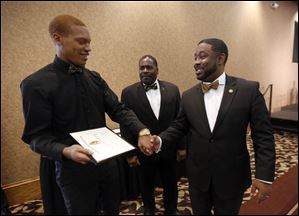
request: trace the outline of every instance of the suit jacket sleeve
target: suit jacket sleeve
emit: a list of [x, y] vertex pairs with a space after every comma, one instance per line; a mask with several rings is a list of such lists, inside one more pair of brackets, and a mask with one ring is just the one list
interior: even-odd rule
[[259, 84], [257, 83], [251, 109], [250, 123], [251, 131], [251, 137], [253, 141], [253, 145], [255, 154], [255, 159], [256, 171], [255, 178], [267, 181], [274, 181], [275, 163], [275, 146], [272, 128], [270, 121], [270, 116], [265, 103], [263, 95], [259, 92]]
[[[138, 139], [138, 135], [131, 132], [128, 129], [124, 124], [120, 124], [120, 130], [122, 139], [123, 138], [128, 142], [136, 147], [137, 147], [136, 144]], [[123, 90], [121, 94], [121, 102], [124, 103], [128, 108], [132, 107], [130, 105], [130, 96], [129, 96], [127, 91], [125, 90]], [[133, 156], [137, 154], [137, 150], [136, 150], [126, 153], [127, 158], [128, 157]]]
[[187, 117], [186, 117], [183, 105], [184, 104], [183, 99], [180, 103], [180, 106], [178, 114], [176, 118], [170, 126], [164, 131], [158, 135], [161, 137], [162, 141], [162, 151], [167, 149], [172, 143], [176, 143], [176, 141], [181, 139], [185, 136], [186, 136], [189, 130], [189, 123]]
[[139, 131], [144, 128], [146, 128], [146, 126], [141, 123], [135, 113], [124, 104], [120, 102], [119, 101], [117, 95], [113, 92], [105, 81], [99, 74], [93, 71], [92, 74], [97, 77], [98, 80], [103, 88], [104, 92], [104, 96], [105, 110], [106, 112], [112, 120], [128, 128], [132, 134], [138, 135]]
[[[186, 149], [186, 142], [187, 144], [186, 136], [182, 136], [177, 143], [177, 144], [176, 148], [179, 149]], [[176, 95], [177, 100], [175, 101], [177, 101], [176, 106], [176, 116], [178, 115], [180, 108], [181, 98], [180, 93], [178, 87], [177, 90], [177, 97]]]

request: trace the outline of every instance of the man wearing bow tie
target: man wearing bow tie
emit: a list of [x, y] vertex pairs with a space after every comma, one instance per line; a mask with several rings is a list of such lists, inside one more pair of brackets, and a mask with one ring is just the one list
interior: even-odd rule
[[[224, 71], [225, 65], [228, 58], [228, 50], [226, 45], [222, 40], [211, 38], [199, 42], [194, 55], [194, 64], [195, 74], [200, 83], [183, 93], [180, 109], [178, 116], [171, 126], [158, 136], [154, 136], [152, 140], [155, 144], [155, 148], [164, 151], [171, 147], [173, 141], [186, 134], [190, 133], [190, 141], [187, 145], [187, 173], [189, 180], [189, 188], [192, 207], [194, 215], [209, 215], [213, 208], [214, 214], [238, 214], [244, 192], [252, 183], [252, 193], [258, 190], [258, 203], [266, 199], [271, 195], [271, 185], [274, 179], [275, 161], [275, 149], [269, 115], [264, 99], [259, 90], [259, 83], [227, 75]], [[251, 181], [250, 159], [246, 143], [246, 136], [249, 124], [255, 155], [255, 179]]]
[[115, 159], [110, 159], [98, 165], [93, 164], [90, 158], [92, 153], [78, 144], [69, 134], [73, 132], [97, 128], [106, 126], [105, 111], [112, 120], [124, 125], [146, 146], [151, 146], [149, 136], [142, 131], [149, 131], [138, 119], [134, 113], [123, 104], [119, 102], [118, 98], [105, 81], [98, 73], [85, 68], [90, 51], [91, 38], [86, 26], [81, 20], [69, 15], [61, 15], [54, 18], [50, 23], [49, 32], [56, 49], [56, 55], [54, 61], [26, 78], [21, 82], [21, 88], [23, 99], [23, 109], [25, 120], [25, 125], [22, 140], [30, 145], [32, 150], [42, 155], [55, 164], [55, 177], [63, 196], [65, 205], [69, 214], [90, 215], [97, 215], [99, 200], [102, 196], [104, 214], [111, 215], [119, 214], [120, 194], [120, 184], [117, 164]]
[[[175, 118], [179, 110], [180, 99], [180, 95], [178, 87], [171, 83], [157, 79], [158, 73], [158, 66], [157, 61], [152, 55], [145, 55], [139, 59], [139, 73], [140, 81], [125, 88], [122, 92], [121, 101], [125, 103], [128, 107], [134, 111], [142, 123], [148, 127], [153, 134], [157, 134], [166, 129]], [[180, 141], [173, 141], [169, 151], [146, 156], [139, 151], [132, 153], [127, 159], [130, 166], [137, 166], [141, 187], [141, 192], [144, 205], [144, 215], [154, 215], [155, 209], [155, 198], [154, 194], [155, 180], [155, 176], [158, 171], [162, 182], [165, 214], [169, 215], [176, 214], [178, 193], [177, 188], [176, 165], [176, 149], [178, 160], [185, 156], [184, 143], [184, 139]], [[121, 134], [123, 138], [137, 146], [137, 137], [130, 133], [127, 128], [121, 125]], [[179, 144], [180, 149], [177, 148]]]

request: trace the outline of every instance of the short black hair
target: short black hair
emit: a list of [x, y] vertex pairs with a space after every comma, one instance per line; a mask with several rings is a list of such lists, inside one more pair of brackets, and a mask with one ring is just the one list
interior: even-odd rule
[[157, 68], [158, 68], [158, 64], [156, 58], [151, 55], [147, 54], [147, 55], [142, 56], [139, 61], [140, 64], [140, 61], [146, 58], [149, 58], [153, 61]]
[[87, 27], [86, 26], [82, 21], [77, 18], [70, 15], [58, 15], [60, 16], [56, 16], [50, 23], [48, 29], [50, 36], [52, 37], [53, 34], [56, 33], [63, 35], [68, 35], [71, 31], [71, 26], [74, 25], [83, 26]]
[[206, 43], [212, 45], [212, 50], [215, 52], [224, 53], [226, 56], [224, 62], [224, 64], [226, 64], [228, 57], [228, 50], [227, 46], [224, 42], [224, 41], [221, 40], [216, 38], [207, 38], [209, 39], [204, 39], [199, 42], [198, 45], [202, 43]]

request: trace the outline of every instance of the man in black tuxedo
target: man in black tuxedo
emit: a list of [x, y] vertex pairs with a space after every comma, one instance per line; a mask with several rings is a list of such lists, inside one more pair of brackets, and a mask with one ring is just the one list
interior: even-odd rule
[[[153, 134], [158, 134], [167, 128], [175, 118], [179, 110], [180, 100], [180, 95], [178, 87], [171, 83], [157, 79], [158, 71], [158, 65], [156, 59], [150, 55], [145, 55], [139, 59], [139, 71], [140, 81], [125, 88], [122, 92], [121, 101], [129, 108], [133, 110], [143, 124], [147, 126]], [[141, 187], [141, 192], [144, 205], [144, 214], [154, 215], [155, 207], [155, 198], [154, 194], [155, 180], [155, 175], [158, 170], [162, 182], [165, 214], [176, 214], [178, 193], [177, 187], [176, 168], [176, 155], [177, 145], [179, 144], [181, 150], [177, 150], [178, 157], [184, 157], [185, 151], [184, 141], [173, 141], [169, 151], [151, 155], [150, 158], [138, 151], [128, 156], [127, 160], [130, 166], [137, 166]], [[131, 143], [137, 145], [137, 137], [128, 131], [126, 127], [121, 126], [121, 136]]]
[[[275, 147], [269, 115], [264, 99], [259, 90], [259, 83], [229, 76], [223, 71], [228, 57], [228, 50], [226, 45], [222, 40], [211, 38], [199, 42], [194, 55], [195, 59], [194, 69], [198, 80], [203, 81], [183, 93], [180, 109], [178, 116], [172, 125], [158, 137], [154, 136], [152, 140], [155, 144], [155, 148], [164, 151], [171, 146], [172, 141], [189, 132], [191, 141], [187, 144], [187, 173], [189, 180], [189, 186], [191, 202], [194, 214], [211, 214], [211, 209], [217, 214], [238, 214], [241, 204], [244, 191], [252, 184], [252, 194], [258, 189], [258, 203], [269, 197], [271, 192], [271, 185], [274, 179], [275, 163]], [[255, 178], [252, 182], [251, 177], [250, 160], [246, 142], [246, 136], [249, 124], [255, 153], [255, 163], [256, 169]], [[141, 147], [142, 152], [146, 148]]]

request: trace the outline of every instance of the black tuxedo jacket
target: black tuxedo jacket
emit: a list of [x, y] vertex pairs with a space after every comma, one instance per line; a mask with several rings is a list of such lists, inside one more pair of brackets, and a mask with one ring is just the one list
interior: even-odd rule
[[[127, 107], [133, 110], [139, 119], [151, 132], [151, 134], [158, 134], [168, 128], [177, 115], [179, 110], [181, 97], [177, 86], [171, 83], [164, 81], [159, 81], [161, 96], [161, 104], [160, 108], [159, 119], [157, 119], [153, 111], [147, 98], [146, 93], [140, 81], [127, 87], [122, 91], [121, 100]], [[130, 143], [137, 146], [138, 142], [138, 136], [132, 134], [127, 128], [120, 125], [121, 132], [121, 136], [125, 139]], [[177, 140], [172, 142], [172, 144], [167, 152], [163, 152], [159, 153], [164, 157], [175, 157], [175, 152], [177, 148], [177, 144], [180, 145], [180, 148], [184, 148], [185, 143], [183, 141], [177, 142]], [[144, 157], [149, 157], [142, 154], [139, 154], [139, 156]]]
[[207, 191], [212, 180], [217, 194], [223, 198], [228, 198], [242, 192], [251, 185], [251, 173], [249, 153], [247, 149], [246, 140], [246, 136], [248, 125], [250, 125], [251, 131], [251, 136], [255, 153], [255, 164], [256, 168], [255, 177], [261, 180], [270, 181], [274, 181], [275, 159], [275, 150], [273, 134], [268, 111], [263, 97], [259, 90], [259, 83], [234, 77], [227, 76], [223, 97], [213, 132], [210, 130], [204, 103], [204, 95], [201, 89], [201, 84], [196, 85], [190, 89], [183, 93], [180, 109], [178, 116], [172, 125], [164, 132], [160, 134], [163, 142], [162, 151], [168, 149], [172, 141], [178, 139], [181, 135], [189, 133], [189, 137], [190, 141], [187, 145], [188, 154], [187, 157], [187, 170], [190, 186], [196, 187], [203, 191]]

